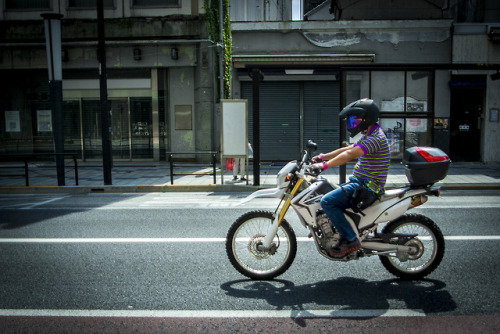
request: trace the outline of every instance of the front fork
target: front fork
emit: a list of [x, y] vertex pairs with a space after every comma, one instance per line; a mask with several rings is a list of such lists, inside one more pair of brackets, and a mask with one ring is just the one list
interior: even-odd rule
[[290, 195], [284, 194], [288, 197], [283, 206], [274, 220], [272, 224], [269, 228], [264, 239], [263, 243], [258, 247], [264, 250], [269, 249], [281, 223], [289, 208], [292, 200], [299, 190], [301, 185], [304, 180], [301, 178], [299, 178], [296, 183], [291, 192]]

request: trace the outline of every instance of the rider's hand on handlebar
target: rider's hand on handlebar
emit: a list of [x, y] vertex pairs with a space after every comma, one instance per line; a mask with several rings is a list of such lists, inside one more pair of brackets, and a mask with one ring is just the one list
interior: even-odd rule
[[305, 173], [308, 174], [315, 176], [317, 176], [318, 175], [326, 169], [324, 167], [325, 163], [315, 163], [317, 164], [313, 164], [307, 167]]
[[323, 153], [322, 153], [318, 155], [313, 157], [312, 160], [315, 163], [323, 162], [325, 161], [325, 157]]

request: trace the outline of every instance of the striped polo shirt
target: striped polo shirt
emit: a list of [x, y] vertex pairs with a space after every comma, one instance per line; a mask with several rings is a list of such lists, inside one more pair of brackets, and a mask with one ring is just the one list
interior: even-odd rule
[[357, 142], [354, 146], [359, 146], [364, 152], [363, 156], [359, 157], [358, 161], [353, 170], [353, 175], [358, 178], [372, 180], [383, 189], [386, 182], [387, 176], [389, 169], [391, 156], [388, 141], [386, 136], [378, 123], [370, 130], [370, 131]]

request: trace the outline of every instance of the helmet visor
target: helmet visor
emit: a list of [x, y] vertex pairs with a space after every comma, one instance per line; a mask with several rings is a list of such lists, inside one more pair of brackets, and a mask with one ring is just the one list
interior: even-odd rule
[[347, 120], [347, 126], [348, 130], [354, 129], [355, 128], [362, 122], [362, 118], [357, 117], [359, 116], [351, 115], [353, 116], [349, 116]]

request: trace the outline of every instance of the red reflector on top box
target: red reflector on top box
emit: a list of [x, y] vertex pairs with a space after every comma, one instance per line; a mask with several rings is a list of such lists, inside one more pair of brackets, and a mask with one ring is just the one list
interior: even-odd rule
[[449, 166], [451, 162], [448, 156], [440, 149], [432, 147], [413, 147], [405, 150], [403, 157], [403, 164], [405, 169], [405, 173], [412, 187], [429, 186], [445, 178], [448, 172]]
[[[415, 150], [417, 152], [428, 162], [433, 162], [449, 160], [449, 157], [440, 150], [438, 149], [432, 148], [434, 152], [444, 154], [435, 156], [425, 150], [424, 148], [416, 147]], [[439, 152], [435, 152], [437, 150], [439, 150]]]

